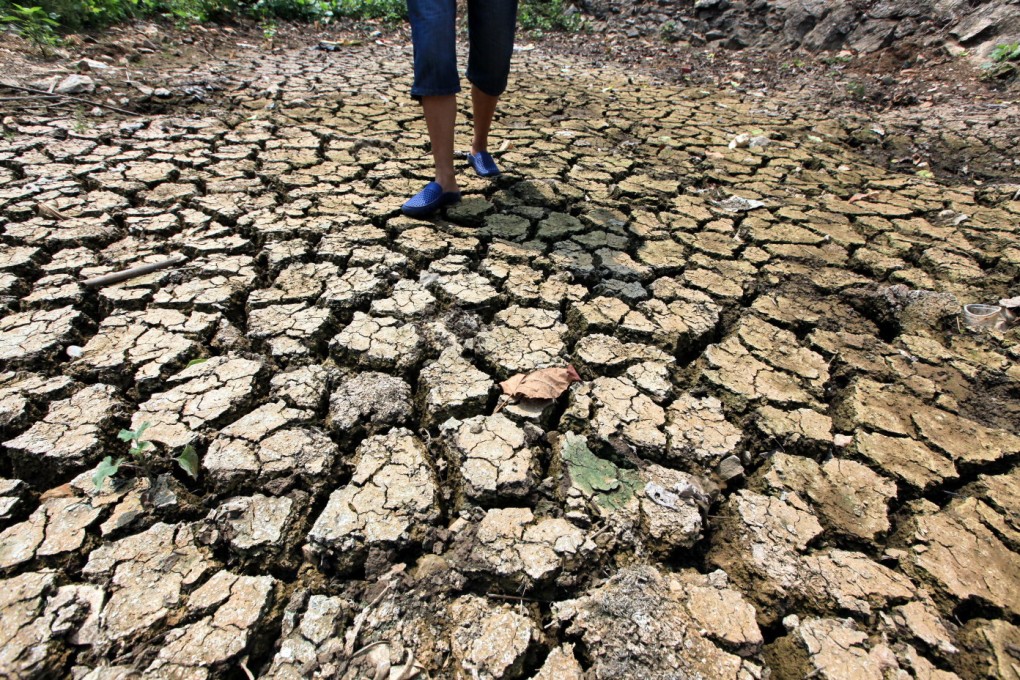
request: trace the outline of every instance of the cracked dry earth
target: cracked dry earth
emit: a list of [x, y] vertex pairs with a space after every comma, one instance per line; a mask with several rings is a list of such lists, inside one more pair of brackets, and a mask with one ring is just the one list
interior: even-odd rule
[[[958, 324], [961, 303], [993, 301], [1020, 293], [1020, 208], [1015, 187], [948, 186], [871, 167], [853, 151], [847, 129], [792, 102], [677, 90], [607, 66], [597, 69], [537, 50], [519, 53], [500, 122], [502, 178], [492, 183], [463, 174], [465, 200], [432, 221], [400, 217], [399, 204], [430, 177], [424, 126], [408, 97], [409, 50], [381, 45], [327, 54], [308, 50], [216, 57], [198, 69], [167, 66], [170, 79], [215, 78], [224, 90], [211, 108], [130, 119], [103, 119], [83, 131], [68, 117], [8, 116], [0, 149], [0, 427], [0, 676], [15, 678], [391, 678], [938, 678], [1020, 678], [1020, 349], [1018, 333], [974, 333]], [[151, 479], [126, 473], [96, 490], [90, 473], [102, 457], [126, 452], [117, 430], [143, 424], [164, 460], [191, 442], [202, 456], [197, 483], [164, 463]], [[519, 402], [497, 411], [497, 382], [517, 373], [571, 362], [584, 378], [557, 402]], [[81, 280], [180, 252], [189, 263], [97, 290], [83, 289]], [[66, 220], [35, 213], [39, 202], [60, 210]]]

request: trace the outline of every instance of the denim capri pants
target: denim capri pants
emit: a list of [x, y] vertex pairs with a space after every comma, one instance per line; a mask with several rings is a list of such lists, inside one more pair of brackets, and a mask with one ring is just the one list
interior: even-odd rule
[[[461, 90], [456, 61], [456, 0], [407, 0], [414, 55], [414, 82], [410, 94], [415, 98], [456, 94]], [[506, 90], [513, 48], [518, 0], [468, 0], [469, 57], [467, 79], [487, 95], [500, 96]]]

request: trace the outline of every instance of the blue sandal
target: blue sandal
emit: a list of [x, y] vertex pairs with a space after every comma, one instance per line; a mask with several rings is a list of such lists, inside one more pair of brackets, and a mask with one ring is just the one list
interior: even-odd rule
[[480, 151], [475, 154], [466, 153], [466, 157], [468, 162], [478, 175], [482, 177], [492, 177], [500, 175], [501, 171], [490, 154], [485, 151]]
[[434, 213], [444, 206], [458, 203], [461, 199], [461, 192], [444, 192], [442, 186], [434, 181], [429, 183], [417, 194], [403, 204], [402, 209], [403, 214], [412, 217], [425, 217]]

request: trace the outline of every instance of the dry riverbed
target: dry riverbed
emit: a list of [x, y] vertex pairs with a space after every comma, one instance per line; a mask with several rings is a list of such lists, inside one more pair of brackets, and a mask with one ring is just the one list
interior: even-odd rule
[[[869, 161], [859, 148], [886, 133], [875, 125], [818, 111], [802, 98], [665, 84], [636, 72], [536, 47], [519, 51], [494, 146], [506, 174], [492, 182], [461, 174], [466, 199], [431, 221], [403, 218], [399, 205], [431, 177], [424, 126], [408, 92], [410, 46], [393, 37], [323, 50], [294, 46], [272, 50], [238, 40], [195, 58], [147, 65], [152, 90], [128, 93], [122, 71], [93, 68], [81, 96], [150, 113], [5, 104], [0, 161], [0, 676], [86, 679], [246, 677], [681, 678], [1015, 678], [1020, 664], [1020, 334], [966, 328], [960, 306], [1020, 294], [1020, 185], [940, 181]], [[515, 374], [571, 363], [583, 378], [557, 401], [498, 405], [499, 383]], [[129, 455], [117, 431], [147, 423], [153, 474], [126, 468], [96, 489], [92, 472], [105, 456]], [[188, 262], [100, 289], [85, 288], [83, 280], [180, 253]], [[202, 462], [197, 481], [169, 461], [190, 443]], [[26, 87], [47, 75], [4, 73]]]

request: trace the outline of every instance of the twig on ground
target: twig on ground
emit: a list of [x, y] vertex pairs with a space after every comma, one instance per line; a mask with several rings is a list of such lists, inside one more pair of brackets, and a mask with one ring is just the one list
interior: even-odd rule
[[88, 279], [81, 283], [86, 287], [100, 287], [108, 285], [148, 274], [173, 265], [181, 264], [188, 259], [182, 255], [177, 256], [164, 260], [144, 264], [124, 270]]
[[126, 110], [110, 105], [71, 95], [53, 93], [49, 93], [45, 91], [21, 86], [5, 82], [0, 84], [0, 87], [35, 94], [38, 98], [51, 99], [63, 99], [108, 109], [117, 112], [131, 116], [137, 116], [141, 114]]
[[241, 669], [245, 674], [249, 680], [256, 680], [254, 675], [247, 666], [248, 657], [246, 656], [240, 660], [239, 665]]
[[497, 599], [504, 599], [524, 602], [547, 603], [553, 602], [553, 600], [541, 599], [495, 593], [486, 593], [486, 597]]
[[355, 644], [366, 619], [371, 610], [389, 593], [393, 586], [391, 582], [384, 588], [382, 592], [359, 613], [355, 620], [355, 624], [349, 636], [345, 642], [345, 654], [348, 659], [352, 658], [355, 650]]

